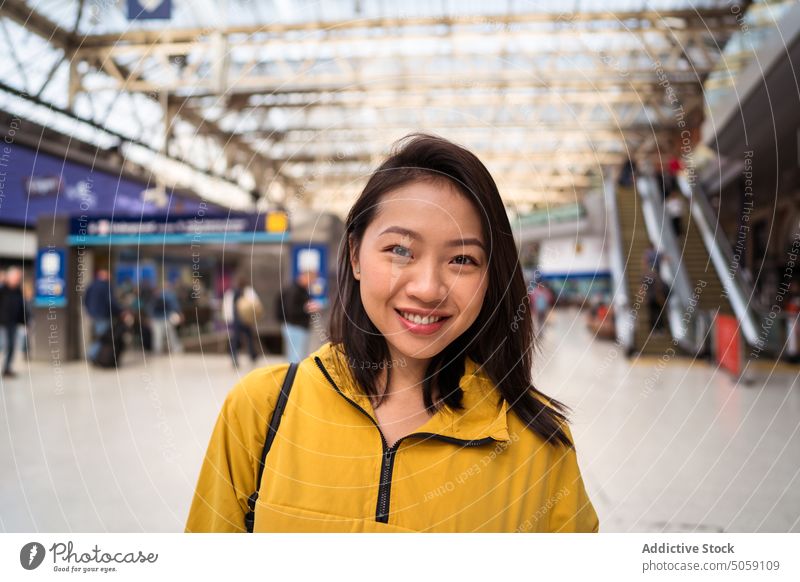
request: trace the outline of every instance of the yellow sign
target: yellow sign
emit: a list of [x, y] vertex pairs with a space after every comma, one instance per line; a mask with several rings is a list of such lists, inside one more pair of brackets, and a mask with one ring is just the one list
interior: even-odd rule
[[288, 226], [288, 216], [286, 212], [282, 211], [268, 211], [266, 219], [266, 231], [272, 233], [286, 232]]

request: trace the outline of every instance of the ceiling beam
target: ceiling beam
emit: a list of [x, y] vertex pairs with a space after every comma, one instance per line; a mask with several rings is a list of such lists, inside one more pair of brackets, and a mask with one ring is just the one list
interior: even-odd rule
[[[563, 13], [551, 12], [504, 13], [480, 15], [417, 16], [404, 15], [400, 17], [386, 16], [330, 21], [311, 19], [304, 22], [255, 25], [216, 28], [201, 27], [178, 29], [146, 30], [129, 30], [119, 33], [88, 35], [82, 46], [90, 48], [130, 44], [151, 45], [161, 43], [178, 43], [195, 42], [205, 39], [214, 31], [227, 36], [252, 37], [256, 35], [274, 36], [302, 32], [328, 37], [337, 34], [351, 34], [355, 30], [390, 30], [398, 36], [402, 29], [427, 27], [442, 28], [449, 34], [459, 27], [473, 27], [499, 33], [515, 30], [513, 25], [562, 24], [561, 30], [569, 32], [570, 28], [585, 27], [595, 32], [606, 31], [597, 25], [604, 22], [608, 30], [628, 33], [633, 29], [662, 30], [731, 30], [736, 27], [735, 16], [743, 11], [750, 2], [743, 0], [722, 8], [702, 8], [677, 10], [611, 11]], [[542, 27], [539, 32], [546, 33], [553, 28]], [[675, 27], [668, 27], [668, 22], [675, 22]]]
[[[51, 45], [64, 51], [64, 58], [71, 61], [75, 56], [75, 50], [82, 46], [86, 40], [84, 36], [67, 31], [20, 0], [4, 0], [0, 5], [0, 17], [7, 17], [33, 33], [47, 40]], [[270, 160], [257, 151], [251, 148], [248, 143], [236, 135], [228, 134], [225, 144], [234, 143], [238, 147], [248, 152], [252, 158], [266, 165], [270, 165]], [[238, 182], [230, 177], [207, 171], [186, 160], [179, 159], [169, 153], [166, 148], [160, 153], [166, 157], [186, 164], [202, 174], [215, 176], [237, 186]], [[131, 74], [125, 67], [117, 66], [118, 74], [122, 76]], [[199, 121], [197, 112], [187, 112], [187, 116], [195, 122]], [[218, 137], [226, 137], [226, 132], [220, 131], [213, 122], [207, 124], [219, 131]], [[146, 145], [136, 139], [120, 136], [124, 140], [141, 145]], [[160, 91], [150, 96], [158, 102]], [[92, 125], [94, 120], [85, 120]]]

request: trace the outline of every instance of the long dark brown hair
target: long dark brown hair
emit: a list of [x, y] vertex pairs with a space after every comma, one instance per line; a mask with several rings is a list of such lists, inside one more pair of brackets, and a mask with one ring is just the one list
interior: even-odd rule
[[[461, 410], [463, 394], [458, 382], [465, 371], [465, 359], [467, 355], [480, 366], [516, 415], [533, 431], [546, 440], [572, 446], [563, 427], [568, 409], [557, 400], [546, 397], [533, 386], [531, 379], [534, 337], [527, 290], [509, 220], [495, 182], [482, 162], [469, 151], [440, 137], [414, 133], [396, 143], [392, 153], [371, 176], [346, 218], [346, 234], [338, 258], [338, 295], [333, 303], [330, 324], [330, 338], [333, 344], [340, 344], [349, 362], [387, 362], [390, 356], [385, 339], [369, 318], [361, 301], [360, 284], [352, 273], [350, 242], [356, 254], [367, 227], [374, 218], [380, 201], [383, 196], [407, 184], [419, 181], [447, 181], [472, 203], [479, 214], [488, 255], [488, 286], [482, 307], [476, 320], [468, 329], [429, 362], [423, 385], [424, 403], [430, 411], [443, 405]], [[350, 371], [363, 391], [379, 403], [384, 390], [377, 385], [382, 368], [350, 365]], [[438, 399], [434, 402], [434, 385], [438, 391]], [[388, 384], [391, 366], [386, 366]]]

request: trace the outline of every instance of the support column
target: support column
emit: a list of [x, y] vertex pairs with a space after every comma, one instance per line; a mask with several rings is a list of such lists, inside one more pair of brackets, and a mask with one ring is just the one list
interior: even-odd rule
[[[55, 365], [60, 362], [83, 358], [83, 334], [80, 327], [81, 319], [81, 302], [85, 288], [91, 280], [93, 269], [93, 253], [85, 247], [72, 247], [67, 245], [67, 238], [70, 233], [70, 218], [65, 216], [55, 217], [44, 215], [37, 218], [37, 258], [42, 250], [63, 251], [65, 288], [63, 301], [39, 298], [33, 305], [32, 340], [30, 344], [30, 358], [36, 361], [49, 361]], [[35, 295], [39, 295], [37, 288]]]

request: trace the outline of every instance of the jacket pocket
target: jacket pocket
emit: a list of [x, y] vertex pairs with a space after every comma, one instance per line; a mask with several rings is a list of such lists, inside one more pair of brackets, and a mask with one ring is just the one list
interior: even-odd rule
[[261, 533], [413, 533], [414, 530], [388, 524], [376, 522], [374, 518], [364, 519], [328, 514], [297, 508], [258, 502], [256, 509], [254, 533]]

